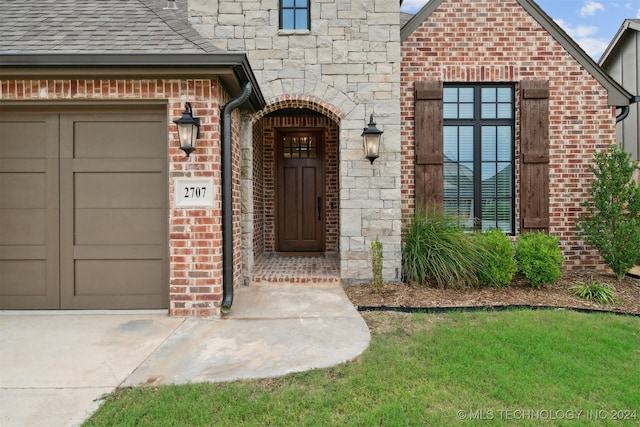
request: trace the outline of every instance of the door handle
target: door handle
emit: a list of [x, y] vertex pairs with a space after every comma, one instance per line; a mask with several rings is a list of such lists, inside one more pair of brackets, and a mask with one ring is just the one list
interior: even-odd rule
[[321, 220], [322, 208], [322, 197], [318, 197], [317, 200], [317, 206], [318, 216], [318, 220]]

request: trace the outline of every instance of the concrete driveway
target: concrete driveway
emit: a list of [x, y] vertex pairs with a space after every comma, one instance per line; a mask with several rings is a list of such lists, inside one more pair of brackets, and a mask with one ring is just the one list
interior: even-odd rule
[[370, 336], [367, 326], [339, 286], [264, 285], [241, 288], [237, 294], [230, 314], [222, 319], [169, 318], [165, 311], [66, 311], [0, 312], [0, 426], [78, 426], [100, 407], [103, 396], [120, 386], [126, 386], [228, 381], [237, 379], [270, 377], [317, 368], [328, 367], [354, 359], [368, 347]]

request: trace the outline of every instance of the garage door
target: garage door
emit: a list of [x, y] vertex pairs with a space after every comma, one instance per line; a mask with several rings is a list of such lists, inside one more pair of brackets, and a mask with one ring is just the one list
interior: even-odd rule
[[105, 309], [166, 308], [168, 304], [166, 135], [166, 112], [158, 109], [115, 112], [102, 110], [89, 113], [67, 113], [59, 114], [0, 111], [0, 307], [7, 309]]

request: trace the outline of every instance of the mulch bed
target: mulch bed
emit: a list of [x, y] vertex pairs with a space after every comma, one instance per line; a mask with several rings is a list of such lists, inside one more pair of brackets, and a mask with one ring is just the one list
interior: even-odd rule
[[[619, 283], [614, 274], [601, 271], [564, 271], [560, 280], [556, 283], [533, 289], [521, 276], [516, 276], [508, 288], [498, 288], [482, 287], [462, 289], [443, 289], [435, 287], [401, 283], [386, 283], [379, 293], [375, 291], [371, 283], [360, 284], [347, 287], [345, 292], [355, 306], [360, 309], [396, 309], [443, 308], [505, 307], [522, 306], [569, 308], [587, 310], [597, 310], [640, 315], [640, 278], [628, 276]], [[613, 288], [620, 303], [604, 305], [574, 296], [570, 288], [579, 283], [591, 284], [595, 281], [608, 284]]]

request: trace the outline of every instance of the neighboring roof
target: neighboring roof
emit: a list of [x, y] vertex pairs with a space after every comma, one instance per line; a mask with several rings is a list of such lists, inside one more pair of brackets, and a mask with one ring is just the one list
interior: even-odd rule
[[400, 27], [403, 27], [413, 16], [413, 14], [400, 11]]
[[598, 63], [602, 67], [604, 67], [612, 56], [612, 55], [617, 48], [619, 43], [624, 37], [627, 33], [631, 33], [633, 31], [640, 32], [640, 19], [626, 19], [621, 26], [617, 32], [607, 48], [602, 55]]
[[254, 109], [261, 110], [266, 104], [245, 52], [220, 51], [187, 23], [186, 0], [177, 1], [179, 10], [166, 10], [167, 0], [0, 0], [0, 77], [34, 77], [43, 78], [66, 77], [118, 78], [135, 76], [141, 78], [160, 77], [219, 78], [234, 97], [241, 93], [246, 83], [251, 83], [253, 89], [250, 101]]
[[[635, 101], [633, 96], [620, 85], [600, 67], [595, 62], [567, 33], [532, 0], [514, 0], [519, 4], [559, 43], [608, 91], [608, 101], [610, 105], [619, 107], [626, 106]], [[446, 0], [429, 0], [423, 8], [414, 15], [401, 29], [401, 41], [406, 40], [439, 6]]]
[[134, 52], [163, 53], [172, 52], [193, 53], [209, 53], [220, 51], [187, 24], [186, 1], [178, 3], [182, 10], [164, 10], [167, 0], [108, 0], [90, 1], [68, 0], [2, 0], [0, 6], [0, 53], [64, 52], [71, 53], [90, 52], [95, 53], [118, 52]]

